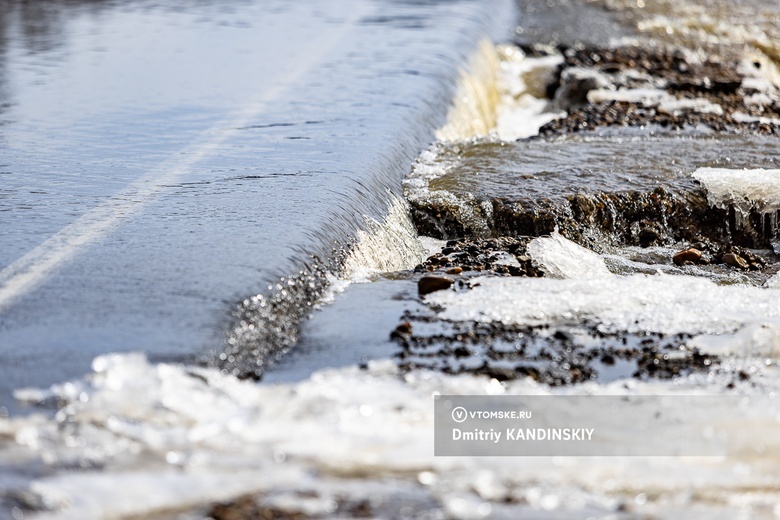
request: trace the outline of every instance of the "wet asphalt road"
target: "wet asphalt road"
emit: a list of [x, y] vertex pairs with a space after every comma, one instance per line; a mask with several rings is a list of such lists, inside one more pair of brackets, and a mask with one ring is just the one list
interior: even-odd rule
[[25, 386], [44, 386], [83, 374], [96, 354], [141, 350], [156, 359], [190, 359], [220, 345], [237, 300], [265, 290], [280, 277], [296, 271], [309, 254], [327, 255], [336, 243], [352, 235], [367, 215], [383, 215], [390, 191], [399, 192], [401, 178], [444, 117], [458, 68], [495, 17], [510, 21], [508, 2], [405, 2], [349, 0], [335, 3], [234, 0], [229, 2], [47, 2], [10, 4], [0, 12], [0, 406], [15, 409], [10, 390]]

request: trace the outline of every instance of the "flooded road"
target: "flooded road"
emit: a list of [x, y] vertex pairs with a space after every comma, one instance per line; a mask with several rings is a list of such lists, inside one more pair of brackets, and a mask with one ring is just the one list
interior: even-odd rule
[[364, 226], [366, 216], [383, 218], [413, 157], [430, 141], [433, 129], [443, 121], [458, 67], [496, 16], [511, 24], [507, 3], [351, 1], [325, 6], [317, 2], [237, 1], [224, 2], [3, 2], [0, 12], [0, 396], [0, 405], [11, 405], [10, 389], [45, 384], [83, 373], [97, 353], [142, 350], [160, 359], [192, 359], [221, 344], [236, 303], [301, 270], [316, 255], [324, 264]]
[[[215, 32], [214, 46], [198, 47], [238, 83], [252, 79], [254, 88], [224, 87], [230, 97], [200, 98], [179, 111], [139, 109], [149, 92], [130, 81], [133, 103], [88, 118], [96, 128], [114, 125], [111, 114], [138, 110], [146, 133], [97, 134], [86, 140], [121, 152], [89, 155], [90, 146], [60, 146], [71, 173], [92, 199], [70, 214], [32, 201], [39, 187], [19, 174], [37, 163], [42, 181], [53, 156], [31, 143], [35, 119], [8, 118], [8, 142], [28, 131], [24, 153], [9, 146], [12, 212], [30, 211], [30, 220], [4, 220], [19, 242], [0, 276], [4, 382], [27, 407], [0, 418], [0, 517], [213, 519], [366, 517], [431, 519], [524, 518], [779, 518], [780, 403], [780, 167], [780, 79], [772, 43], [778, 18], [755, 2], [604, 0], [518, 1], [519, 19], [502, 13], [500, 3], [381, 1], [318, 9], [312, 2], [265, 11], [252, 2], [240, 4], [243, 21], [263, 20], [295, 40], [267, 69], [246, 73], [214, 49], [257, 49], [216, 43], [238, 29], [226, 10], [204, 3], [186, 6], [180, 19], [168, 8], [143, 4], [65, 9], [123, 31], [120, 18], [144, 14], [139, 33]], [[485, 29], [518, 22], [511, 42], [479, 40]], [[127, 174], [111, 191], [96, 181], [97, 163]], [[591, 433], [553, 452], [536, 443], [585, 429]], [[13, 51], [19, 78], [42, 53]], [[190, 71], [164, 51], [154, 70]], [[575, 397], [561, 414], [547, 404]], [[474, 418], [509, 419], [511, 424], [470, 422]], [[513, 410], [495, 406], [501, 397], [512, 398]], [[66, 136], [76, 126], [50, 122]], [[62, 221], [44, 232], [47, 218]]]

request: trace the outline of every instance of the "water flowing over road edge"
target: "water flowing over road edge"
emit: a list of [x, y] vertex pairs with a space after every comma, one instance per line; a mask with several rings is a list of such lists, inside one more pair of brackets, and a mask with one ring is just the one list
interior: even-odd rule
[[[47, 389], [19, 392], [21, 398], [59, 405], [54, 420], [37, 417], [0, 422], [0, 441], [15, 448], [8, 458], [17, 464], [19, 494], [13, 496], [27, 507], [44, 509], [43, 518], [169, 513], [170, 518], [342, 517], [491, 518], [613, 517], [631, 519], [677, 515], [696, 518], [777, 517], [777, 402], [754, 407], [756, 396], [778, 393], [777, 313], [771, 288], [749, 287], [734, 266], [724, 268], [727, 274], [712, 280], [693, 277], [712, 266], [670, 262], [670, 251], [652, 247], [643, 258], [616, 264], [617, 255], [599, 255], [574, 244], [557, 232], [525, 243], [520, 240], [453, 241], [425, 262], [420, 273], [388, 273], [373, 284], [353, 285], [320, 313], [319, 318], [355, 295], [352, 289], [376, 286], [381, 299], [407, 298], [428, 307], [426, 317], [443, 312], [445, 324], [422, 319], [403, 323], [391, 334], [400, 341], [413, 335], [436, 342], [449, 336], [464, 348], [442, 353], [453, 369], [401, 367], [397, 356], [316, 372], [295, 383], [274, 385], [243, 381], [213, 369], [151, 362], [140, 355], [99, 356], [88, 376]], [[645, 394], [666, 396], [653, 411], [639, 405], [620, 418], [625, 426], [620, 435], [597, 438], [594, 449], [629, 446], [644, 434], [684, 450], [689, 443], [714, 444], [722, 433], [739, 441], [735, 447], [746, 457], [433, 457], [433, 396], [440, 395], [613, 396], [627, 401]], [[580, 369], [577, 381], [546, 381], [501, 365], [509, 353], [528, 360], [518, 343], [535, 334], [578, 355], [577, 339], [602, 349], [609, 340], [623, 353], [636, 346], [632, 338], [627, 346], [598, 325], [640, 334], [651, 369], [634, 376], [619, 369], [613, 380], [593, 380]], [[714, 368], [708, 355], [700, 356], [699, 372], [673, 371], [688, 350], [683, 338], [668, 335], [676, 328], [703, 332], [699, 346], [722, 344], [723, 363]], [[717, 405], [688, 409], [677, 397], [707, 393]], [[441, 290], [426, 294], [417, 282], [431, 268]], [[376, 300], [365, 299], [351, 319], [357, 322], [375, 313]], [[664, 420], [690, 427], [685, 437], [668, 439]], [[736, 418], [732, 400], [718, 400], [724, 394], [743, 401], [747, 414]], [[347, 270], [359, 274], [372, 255], [368, 251]], [[571, 326], [592, 325], [597, 333], [592, 339]], [[662, 350], [651, 333], [660, 331], [671, 344]], [[733, 324], [748, 324], [738, 335], [728, 336]], [[554, 359], [560, 369], [571, 370], [570, 359]], [[352, 337], [351, 321], [343, 321], [341, 334]], [[489, 372], [482, 369], [482, 361], [499, 361]], [[721, 306], [700, 306], [698, 295]], [[605, 365], [622, 367], [614, 355]], [[343, 348], [343, 339], [336, 337], [332, 348]], [[377, 227], [404, 231], [406, 225]], [[40, 460], [40, 474], [29, 459]], [[387, 340], [389, 330], [377, 330]]]
[[[398, 203], [400, 180], [444, 120], [459, 73], [482, 37], [506, 36], [515, 18], [511, 0], [405, 3], [351, 0], [324, 8], [317, 2], [177, 2], [169, 3], [72, 2], [55, 12], [38, 33], [24, 32], [40, 13], [22, 3], [0, 14], [0, 85], [11, 101], [0, 105], [3, 151], [1, 212], [23, 218], [5, 219], [0, 237], [0, 356], [0, 407], [18, 409], [10, 393], [23, 385], [43, 386], [88, 372], [91, 359], [103, 353], [145, 351], [151, 359], [192, 363], [203, 357], [215, 362], [226, 352], [224, 368], [253, 376], [295, 341], [298, 323], [342, 266], [356, 242], [380, 229]], [[227, 367], [236, 347], [242, 360]]]
[[333, 279], [347, 280], [361, 272], [386, 272], [411, 268], [423, 259], [426, 251], [419, 241], [416, 230], [410, 218], [408, 204], [401, 196], [401, 184], [417, 154], [432, 142], [434, 129], [439, 137], [454, 139], [487, 134], [495, 125], [501, 101], [499, 93], [500, 61], [492, 40], [502, 40], [508, 35], [515, 15], [514, 4], [498, 0], [481, 11], [482, 17], [469, 28], [467, 41], [471, 41], [473, 50], [465, 56], [428, 104], [428, 113], [409, 123], [395, 145], [396, 153], [370, 168], [382, 172], [380, 186], [367, 186], [359, 195], [366, 212], [361, 215], [346, 216], [347, 228], [353, 229], [345, 236], [343, 223], [330, 240], [323, 240], [315, 251], [301, 251], [301, 257], [307, 259], [293, 276], [281, 276], [277, 282], [268, 286], [268, 292], [255, 295], [240, 302], [234, 314], [235, 322], [222, 349], [212, 353], [206, 361], [233, 375], [260, 378], [265, 370], [295, 345], [299, 337], [299, 323], [326, 293]]

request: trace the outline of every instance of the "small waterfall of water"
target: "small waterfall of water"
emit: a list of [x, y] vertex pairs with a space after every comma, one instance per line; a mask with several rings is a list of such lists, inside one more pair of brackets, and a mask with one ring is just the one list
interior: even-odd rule
[[[549, 104], [545, 97], [545, 89], [562, 60], [560, 54], [538, 58], [526, 57], [520, 49], [511, 45], [495, 45], [484, 39], [469, 61], [467, 68], [461, 70], [457, 88], [446, 122], [436, 133], [437, 140], [417, 158], [408, 177], [404, 181], [404, 192], [412, 207], [413, 216], [420, 229], [436, 229], [432, 233], [440, 237], [449, 235], [442, 228], [442, 222], [456, 222], [462, 227], [461, 234], [482, 237], [490, 236], [492, 227], [493, 209], [488, 201], [479, 201], [472, 195], [458, 198], [445, 188], [437, 189], [435, 182], [460, 164], [460, 144], [474, 140], [501, 143], [538, 134], [539, 128], [551, 120], [564, 114], [549, 111]], [[427, 217], [414, 211], [415, 204], [434, 200], [447, 210], [435, 220], [422, 225], [418, 219]]]
[[500, 96], [497, 79], [500, 67], [500, 61], [494, 45], [487, 40], [481, 40], [477, 50], [471, 58], [466, 69], [461, 69], [456, 91], [452, 104], [448, 112], [446, 124], [436, 132], [436, 137], [443, 141], [454, 141], [487, 136], [495, 127]]
[[[332, 251], [313, 256], [297, 274], [282, 278], [263, 294], [258, 294], [241, 302], [234, 314], [234, 325], [229, 332], [226, 345], [207, 359], [207, 363], [217, 365], [224, 371], [240, 376], [260, 378], [267, 367], [297, 343], [300, 332], [299, 323], [321, 302], [350, 283], [368, 279], [372, 274], [411, 268], [424, 259], [426, 250], [418, 238], [416, 229], [411, 219], [408, 202], [392, 192], [386, 179], [372, 185], [385, 195], [386, 210], [375, 211], [373, 216], [351, 214], [352, 221], [340, 224], [340, 228], [353, 227], [353, 239], [327, 245]], [[465, 68], [461, 69], [455, 87], [456, 95], [447, 115], [446, 122], [435, 134], [440, 139], [457, 140], [486, 135], [495, 128], [498, 107], [501, 98], [497, 81], [501, 60], [494, 44], [485, 38], [479, 41]], [[405, 147], [418, 145], [414, 139], [403, 137]], [[403, 152], [394, 159], [405, 159]], [[424, 121], [430, 125], [430, 114]], [[385, 217], [375, 217], [383, 212]], [[436, 107], [428, 107], [432, 113]]]
[[366, 229], [358, 231], [356, 244], [347, 255], [343, 267], [344, 277], [348, 279], [360, 277], [367, 272], [385, 272], [411, 268], [422, 260], [425, 254], [425, 249], [418, 239], [416, 230], [410, 218], [406, 201], [394, 194], [390, 194], [390, 205], [387, 217], [381, 222], [369, 217], [366, 218]]

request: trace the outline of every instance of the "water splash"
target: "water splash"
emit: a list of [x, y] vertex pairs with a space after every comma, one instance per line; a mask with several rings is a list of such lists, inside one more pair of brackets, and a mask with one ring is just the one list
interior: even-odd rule
[[343, 277], [347, 279], [362, 278], [366, 272], [389, 272], [412, 268], [424, 258], [427, 251], [418, 238], [416, 230], [410, 218], [408, 202], [394, 194], [389, 194], [390, 204], [387, 217], [381, 222], [366, 216], [366, 230], [358, 230], [356, 244], [349, 252], [343, 266]]

